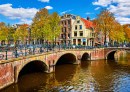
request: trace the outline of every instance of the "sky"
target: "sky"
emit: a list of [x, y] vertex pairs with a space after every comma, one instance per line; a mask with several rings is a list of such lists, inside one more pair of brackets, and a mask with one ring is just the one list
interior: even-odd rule
[[114, 13], [114, 17], [115, 16], [117, 21], [122, 24], [130, 24], [130, 0], [0, 0], [0, 22], [5, 22], [6, 24], [10, 23], [11, 24], [21, 24], [25, 23], [30, 24], [32, 23], [32, 19], [38, 10], [43, 8], [47, 8], [50, 14], [57, 11], [59, 15], [63, 15], [65, 13], [69, 14], [70, 13], [76, 15], [81, 15], [79, 16], [86, 19], [88, 15], [90, 17], [90, 21], [91, 20], [95, 18], [96, 18], [96, 14], [99, 14], [102, 8], [108, 9], [110, 11]]

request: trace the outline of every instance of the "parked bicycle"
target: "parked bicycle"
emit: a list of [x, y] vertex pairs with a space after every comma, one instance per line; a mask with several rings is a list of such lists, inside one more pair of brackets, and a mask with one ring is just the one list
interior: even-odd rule
[[28, 49], [26, 53], [28, 55], [32, 55], [33, 53], [34, 52], [30, 49]]
[[0, 53], [0, 60], [3, 60], [4, 56], [4, 55]]
[[21, 50], [19, 53], [18, 51], [16, 55], [16, 51], [15, 50], [12, 54], [12, 57], [15, 58], [16, 56], [17, 55], [17, 57], [20, 57], [24, 55], [23, 51]]

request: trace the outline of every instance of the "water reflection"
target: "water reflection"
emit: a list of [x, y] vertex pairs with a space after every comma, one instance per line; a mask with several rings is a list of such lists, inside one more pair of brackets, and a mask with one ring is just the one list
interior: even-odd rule
[[130, 54], [126, 53], [118, 53], [118, 56], [116, 56], [116, 60], [106, 60], [88, 61], [82, 61], [80, 65], [76, 65], [68, 64], [56, 66], [56, 72], [54, 73], [49, 74], [43, 73], [33, 73], [25, 75], [20, 77], [19, 80], [18, 84], [11, 85], [11, 86], [1, 91], [4, 92], [46, 92], [44, 91], [49, 92], [70, 91], [74, 92], [81, 91], [110, 91], [129, 92], [130, 90]]

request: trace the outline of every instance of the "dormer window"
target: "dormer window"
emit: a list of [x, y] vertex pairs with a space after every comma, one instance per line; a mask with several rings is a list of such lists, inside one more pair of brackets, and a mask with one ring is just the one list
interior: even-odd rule
[[77, 23], [80, 23], [80, 21], [77, 21]]

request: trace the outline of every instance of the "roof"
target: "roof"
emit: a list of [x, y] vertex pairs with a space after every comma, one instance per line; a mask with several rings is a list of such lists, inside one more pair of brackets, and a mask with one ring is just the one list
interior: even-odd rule
[[95, 24], [90, 21], [89, 21], [85, 19], [81, 18], [81, 19], [84, 23], [86, 27], [86, 28], [90, 28], [95, 26]]

